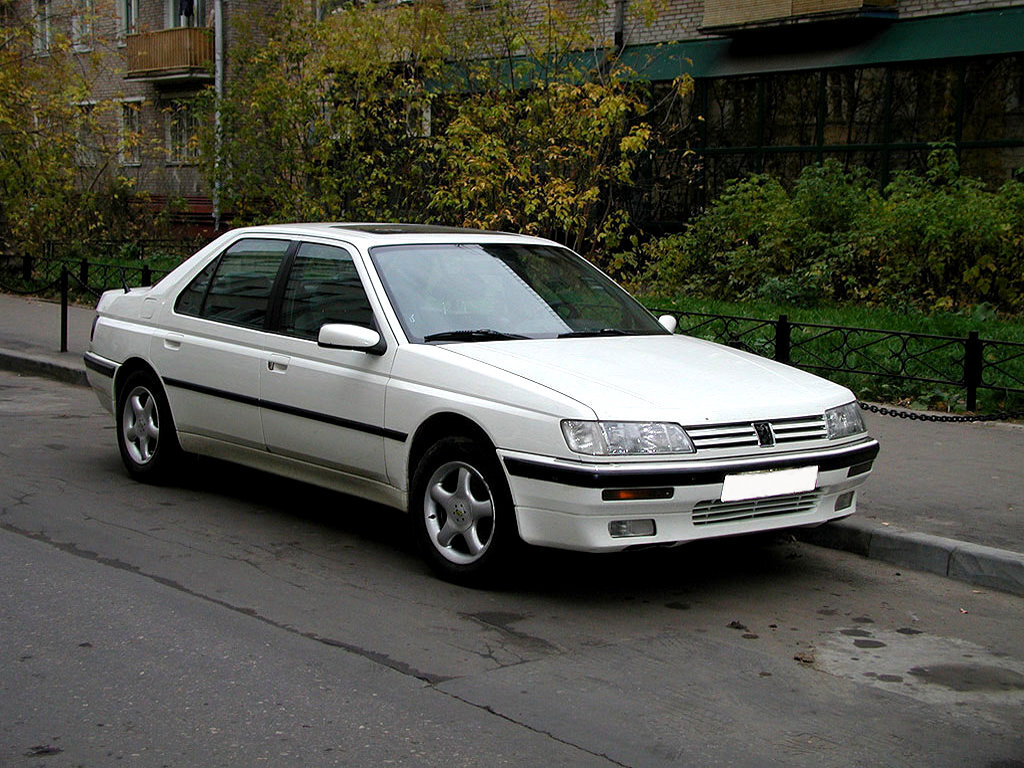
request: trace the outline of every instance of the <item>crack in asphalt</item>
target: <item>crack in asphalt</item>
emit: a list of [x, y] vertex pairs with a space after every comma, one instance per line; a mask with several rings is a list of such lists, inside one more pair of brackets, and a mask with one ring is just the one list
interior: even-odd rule
[[[422, 681], [440, 694], [501, 719], [511, 724], [586, 754], [605, 760], [612, 765], [628, 768], [627, 764], [557, 736], [551, 732], [536, 727], [495, 710], [492, 706], [478, 703], [450, 691], [444, 690], [438, 686], [458, 678], [423, 671], [380, 652], [373, 651], [360, 646], [309, 632], [302, 631], [293, 626], [276, 621], [260, 614], [254, 609], [234, 605], [228, 602], [193, 590], [171, 579], [143, 571], [138, 567], [124, 561], [81, 548], [73, 543], [54, 540], [44, 532], [33, 532], [0, 520], [0, 530], [53, 547], [67, 554], [143, 577], [163, 586], [264, 623], [272, 627], [326, 646], [344, 651], [394, 671], [402, 675]], [[485, 625], [490, 622], [480, 622]]]

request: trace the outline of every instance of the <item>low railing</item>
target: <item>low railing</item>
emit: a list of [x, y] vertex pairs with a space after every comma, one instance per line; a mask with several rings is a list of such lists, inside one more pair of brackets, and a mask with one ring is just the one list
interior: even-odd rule
[[982, 339], [976, 330], [961, 337], [793, 322], [785, 315], [771, 319], [654, 309], [655, 314], [670, 314], [678, 319], [680, 332], [715, 341], [817, 373], [827, 374], [840, 373], [943, 385], [965, 389], [965, 410], [976, 411], [979, 391], [988, 390], [1024, 396], [1024, 343]]
[[139, 78], [194, 74], [205, 74], [211, 67], [214, 56], [214, 46], [212, 30], [208, 28], [182, 27], [135, 34], [126, 36], [126, 78]]

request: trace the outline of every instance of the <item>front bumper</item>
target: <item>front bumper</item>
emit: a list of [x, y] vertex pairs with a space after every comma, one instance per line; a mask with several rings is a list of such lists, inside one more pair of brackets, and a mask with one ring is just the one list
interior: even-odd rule
[[[880, 448], [876, 440], [867, 438], [825, 449], [714, 461], [694, 460], [652, 464], [586, 464], [500, 451], [516, 507], [520, 535], [527, 543], [585, 551], [613, 551], [639, 545], [670, 544], [706, 538], [818, 524], [850, 515], [857, 509], [855, 489], [866, 480]], [[772, 496], [723, 502], [722, 491], [727, 475], [815, 467], [817, 471], [814, 489]], [[620, 530], [631, 521], [645, 521], [636, 528], [644, 531], [652, 520], [653, 534], [632, 536], [612, 535], [612, 528]], [[618, 495], [651, 495], [660, 497], [612, 501]], [[616, 494], [622, 490], [655, 490], [653, 494]]]

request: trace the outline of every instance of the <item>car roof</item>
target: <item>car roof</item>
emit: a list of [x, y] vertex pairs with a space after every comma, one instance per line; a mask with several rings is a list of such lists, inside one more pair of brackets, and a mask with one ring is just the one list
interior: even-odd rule
[[526, 243], [556, 245], [551, 241], [537, 237], [513, 233], [435, 225], [379, 222], [326, 222], [322, 223], [297, 223], [248, 227], [235, 231], [236, 234], [284, 234], [292, 236], [311, 236], [361, 241], [367, 245], [411, 243], [446, 243], [514, 241]]

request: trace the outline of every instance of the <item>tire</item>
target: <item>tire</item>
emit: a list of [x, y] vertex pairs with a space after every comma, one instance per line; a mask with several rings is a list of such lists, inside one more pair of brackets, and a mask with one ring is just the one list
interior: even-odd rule
[[425, 454], [414, 472], [409, 505], [414, 534], [421, 551], [435, 572], [446, 580], [470, 586], [492, 586], [509, 574], [512, 556], [521, 546], [510, 491], [493, 449], [469, 438], [449, 437], [438, 441]]
[[180, 460], [182, 454], [167, 400], [163, 390], [155, 376], [147, 371], [136, 371], [128, 376], [118, 391], [117, 406], [117, 437], [120, 454], [129, 475], [138, 480], [153, 483], [162, 483], [170, 479]]

